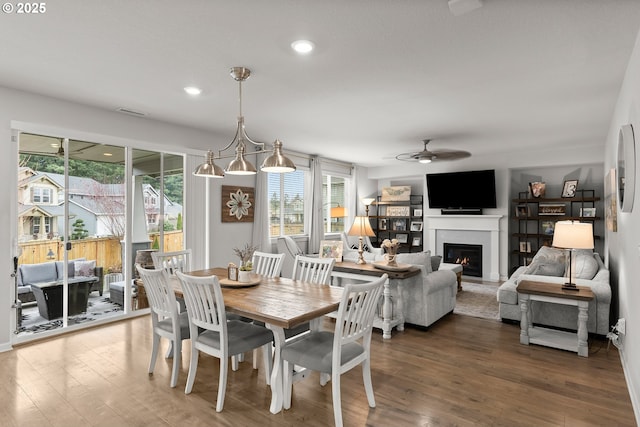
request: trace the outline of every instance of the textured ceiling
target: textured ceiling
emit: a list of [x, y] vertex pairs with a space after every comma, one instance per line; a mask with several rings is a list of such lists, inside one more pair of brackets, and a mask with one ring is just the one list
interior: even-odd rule
[[[640, 27], [640, 0], [484, 0], [482, 8], [455, 17], [444, 0], [303, 0], [183, 1], [145, 0], [127, 1], [70, 0], [47, 3], [47, 11], [40, 15], [3, 14], [0, 18], [0, 85], [69, 100], [113, 111], [122, 107], [145, 113], [147, 118], [180, 124], [212, 132], [211, 145], [200, 147], [181, 142], [192, 148], [220, 149], [232, 139], [238, 108], [238, 85], [229, 75], [230, 66], [244, 66], [252, 69], [252, 76], [243, 86], [243, 108], [247, 132], [254, 139], [271, 143], [277, 137], [289, 149], [372, 166], [396, 163], [395, 154], [422, 149], [421, 139], [432, 138], [431, 149], [446, 148], [465, 150], [477, 155], [532, 148], [603, 146], [626, 66]], [[312, 40], [318, 46], [312, 56], [294, 56], [289, 44], [300, 37]], [[181, 89], [191, 83], [205, 90], [197, 100], [188, 96]]]

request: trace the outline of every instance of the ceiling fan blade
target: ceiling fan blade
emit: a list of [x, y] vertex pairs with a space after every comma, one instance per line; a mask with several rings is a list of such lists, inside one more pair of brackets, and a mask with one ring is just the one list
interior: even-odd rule
[[472, 154], [466, 151], [446, 150], [436, 151], [432, 152], [434, 156], [433, 161], [442, 160], [456, 160], [470, 157]]

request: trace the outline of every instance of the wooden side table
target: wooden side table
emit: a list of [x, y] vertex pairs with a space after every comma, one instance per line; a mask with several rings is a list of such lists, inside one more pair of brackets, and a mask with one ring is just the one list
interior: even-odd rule
[[[578, 286], [578, 291], [563, 290], [561, 284], [555, 284], [524, 280], [518, 283], [517, 289], [521, 313], [521, 326], [520, 343], [527, 345], [531, 343], [576, 352], [579, 356], [588, 357], [588, 333], [587, 326], [589, 301], [595, 297], [592, 291], [589, 287]], [[533, 327], [530, 301], [537, 301], [574, 306], [578, 306], [578, 314], [577, 333], [557, 330], [541, 327]]]

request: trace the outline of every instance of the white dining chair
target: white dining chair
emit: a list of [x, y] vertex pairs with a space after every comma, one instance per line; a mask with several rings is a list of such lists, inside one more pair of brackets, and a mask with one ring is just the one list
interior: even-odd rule
[[324, 258], [312, 257], [301, 255], [297, 255], [294, 261], [292, 276], [292, 279], [313, 283], [330, 285], [331, 275], [336, 260], [334, 258]]
[[229, 357], [257, 348], [263, 347], [265, 374], [270, 375], [272, 361], [270, 349], [274, 334], [268, 328], [237, 320], [227, 320], [223, 296], [217, 276], [210, 276], [204, 277], [187, 275], [179, 271], [176, 274], [180, 281], [187, 308], [191, 338], [191, 357], [185, 393], [190, 394], [194, 384], [198, 363], [198, 357], [200, 350], [220, 359], [220, 366], [218, 392], [216, 407], [217, 413], [223, 410], [229, 363]]
[[166, 338], [171, 342], [166, 357], [173, 355], [173, 364], [170, 387], [175, 387], [177, 383], [178, 371], [181, 364], [181, 358], [182, 340], [190, 338], [189, 323], [187, 313], [179, 313], [175, 294], [168, 273], [163, 269], [145, 269], [136, 263], [136, 269], [144, 285], [151, 312], [153, 336], [153, 345], [151, 359], [148, 372], [153, 375], [159, 348], [160, 338]]
[[260, 275], [270, 277], [279, 277], [281, 272], [285, 255], [284, 253], [278, 254], [273, 254], [259, 251], [255, 251], [252, 258], [253, 272]]
[[374, 316], [378, 300], [382, 292], [384, 283], [389, 277], [385, 274], [374, 281], [362, 284], [347, 284], [344, 288], [343, 295], [338, 310], [334, 331], [312, 331], [300, 339], [284, 345], [281, 354], [284, 365], [283, 376], [284, 408], [289, 409], [291, 405], [294, 366], [298, 366], [330, 375], [332, 386], [332, 395], [335, 425], [342, 426], [340, 376], [356, 366], [362, 365], [363, 379], [368, 402], [371, 408], [376, 407], [371, 378], [370, 361], [371, 338]]
[[165, 269], [171, 275], [175, 275], [175, 271], [187, 272], [192, 271], [192, 253], [191, 249], [185, 249], [185, 250], [166, 252], [152, 252], [151, 255], [155, 269]]

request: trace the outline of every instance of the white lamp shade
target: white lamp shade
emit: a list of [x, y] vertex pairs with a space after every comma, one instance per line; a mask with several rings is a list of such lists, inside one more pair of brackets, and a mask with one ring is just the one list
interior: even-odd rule
[[349, 230], [348, 235], [353, 236], [367, 236], [372, 237], [376, 235], [370, 225], [369, 218], [364, 216], [356, 216], [353, 224]]
[[558, 221], [555, 226], [554, 235], [552, 245], [555, 247], [569, 249], [594, 249], [593, 231], [593, 227], [592, 223], [583, 223], [576, 221]]

